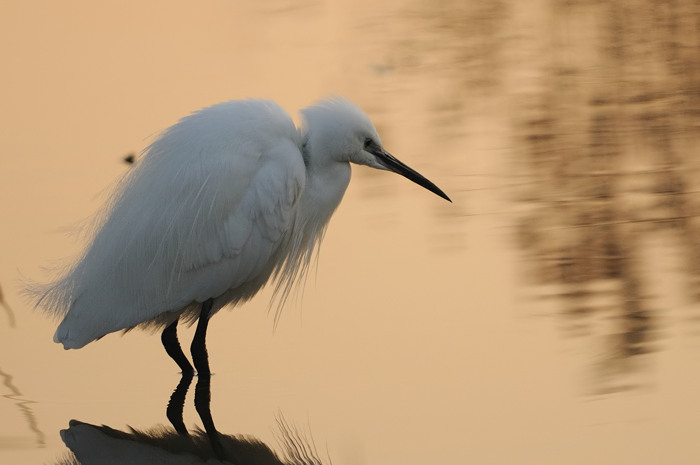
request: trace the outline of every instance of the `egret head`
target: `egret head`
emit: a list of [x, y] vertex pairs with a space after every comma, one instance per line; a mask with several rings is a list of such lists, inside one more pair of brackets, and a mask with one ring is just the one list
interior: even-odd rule
[[380, 137], [368, 116], [356, 105], [345, 99], [336, 97], [324, 100], [313, 106], [301, 111], [306, 124], [305, 135], [308, 155], [313, 164], [331, 162], [354, 163], [397, 173], [418, 184], [446, 200], [451, 201], [447, 195], [433, 183], [397, 159], [383, 148]]

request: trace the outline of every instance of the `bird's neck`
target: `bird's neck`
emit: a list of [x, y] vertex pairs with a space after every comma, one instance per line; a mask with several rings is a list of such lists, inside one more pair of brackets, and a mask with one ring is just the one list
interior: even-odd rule
[[312, 251], [322, 238], [329, 220], [341, 201], [350, 180], [351, 170], [349, 162], [338, 161], [337, 157], [329, 156], [325, 145], [312, 137], [307, 133], [302, 136], [304, 141], [301, 148], [307, 172], [304, 189], [299, 200], [295, 221], [296, 225], [295, 233], [297, 237], [293, 240], [302, 247]]
[[307, 168], [307, 175], [305, 187], [300, 200], [299, 213], [302, 217], [302, 221], [325, 227], [331, 216], [340, 203], [350, 181], [351, 169], [349, 163], [333, 161], [329, 163], [317, 164], [311, 163]]
[[281, 296], [280, 302], [284, 303], [294, 285], [308, 270], [311, 259], [321, 242], [325, 233], [326, 227], [333, 213], [341, 201], [350, 179], [350, 168], [349, 163], [336, 163], [318, 167], [307, 166], [307, 175], [304, 189], [299, 200], [294, 221], [294, 225], [286, 239], [285, 251], [286, 259], [279, 262], [279, 267], [275, 272], [277, 282], [275, 293]]

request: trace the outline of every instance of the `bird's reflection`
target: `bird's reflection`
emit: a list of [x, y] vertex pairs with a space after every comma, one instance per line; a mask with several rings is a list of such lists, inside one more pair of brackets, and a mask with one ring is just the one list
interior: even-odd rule
[[72, 453], [59, 459], [54, 463], [61, 464], [159, 464], [173, 465], [205, 463], [209, 464], [226, 463], [241, 465], [321, 465], [322, 463], [313, 445], [282, 419], [277, 422], [280, 430], [281, 451], [275, 452], [270, 446], [255, 438], [243, 435], [220, 435], [220, 444], [227, 458], [221, 459], [215, 455], [210, 444], [210, 439], [204, 431], [197, 429], [186, 437], [171, 428], [160, 426], [144, 431], [135, 430], [121, 431], [105, 426], [99, 426], [72, 420], [68, 429], [61, 431], [61, 438]]
[[[227, 457], [220, 441], [220, 435], [216, 429], [212, 418], [210, 406], [211, 393], [211, 374], [204, 375], [200, 373], [198, 379], [195, 389], [195, 407], [201, 419], [210, 442], [212, 450], [218, 458], [223, 459]], [[166, 413], [169, 420], [177, 433], [184, 437], [188, 437], [189, 433], [184, 425], [183, 416], [184, 404], [187, 392], [193, 379], [193, 374], [190, 370], [182, 373], [181, 379], [171, 396]]]
[[262, 441], [250, 436], [220, 434], [214, 426], [210, 408], [211, 375], [199, 375], [195, 388], [195, 405], [205, 428], [188, 431], [183, 422], [183, 410], [187, 392], [194, 377], [192, 373], [185, 371], [171, 396], [167, 408], [167, 416], [173, 427], [157, 426], [143, 432], [132, 428], [128, 431], [121, 431], [105, 426], [98, 426], [71, 419], [68, 429], [61, 431], [61, 437], [72, 454], [61, 458], [55, 463], [62, 464], [154, 464], [166, 464], [227, 463], [239, 465], [322, 465], [314, 444], [290, 424], [279, 414], [277, 418], [278, 439], [282, 451], [276, 452]]

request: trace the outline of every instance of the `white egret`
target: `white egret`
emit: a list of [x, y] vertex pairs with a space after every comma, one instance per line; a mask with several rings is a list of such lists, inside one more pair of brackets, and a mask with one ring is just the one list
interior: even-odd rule
[[400, 174], [449, 201], [448, 196], [431, 182], [384, 150], [377, 131], [365, 113], [352, 103], [342, 98], [329, 98], [301, 111], [305, 124], [298, 130], [289, 116], [275, 102], [260, 100], [230, 101], [214, 105], [187, 116], [161, 134], [131, 168], [116, 189], [96, 223], [92, 239], [79, 259], [53, 282], [34, 289], [38, 305], [62, 319], [53, 338], [67, 349], [77, 349], [110, 333], [139, 326], [164, 327], [161, 339], [166, 350], [186, 374], [194, 372], [177, 340], [177, 321], [198, 322], [191, 348], [194, 365], [200, 375], [209, 375], [205, 338], [209, 318], [227, 304], [238, 304], [250, 299], [271, 279], [277, 290], [283, 297], [307, 270], [312, 254], [321, 240], [330, 217], [339, 204], [350, 180], [350, 162]]

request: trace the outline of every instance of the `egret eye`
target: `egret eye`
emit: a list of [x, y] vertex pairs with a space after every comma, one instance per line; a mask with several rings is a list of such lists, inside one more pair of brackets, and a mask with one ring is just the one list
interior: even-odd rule
[[366, 138], [364, 142], [364, 149], [367, 150], [371, 147], [374, 143], [371, 138]]

